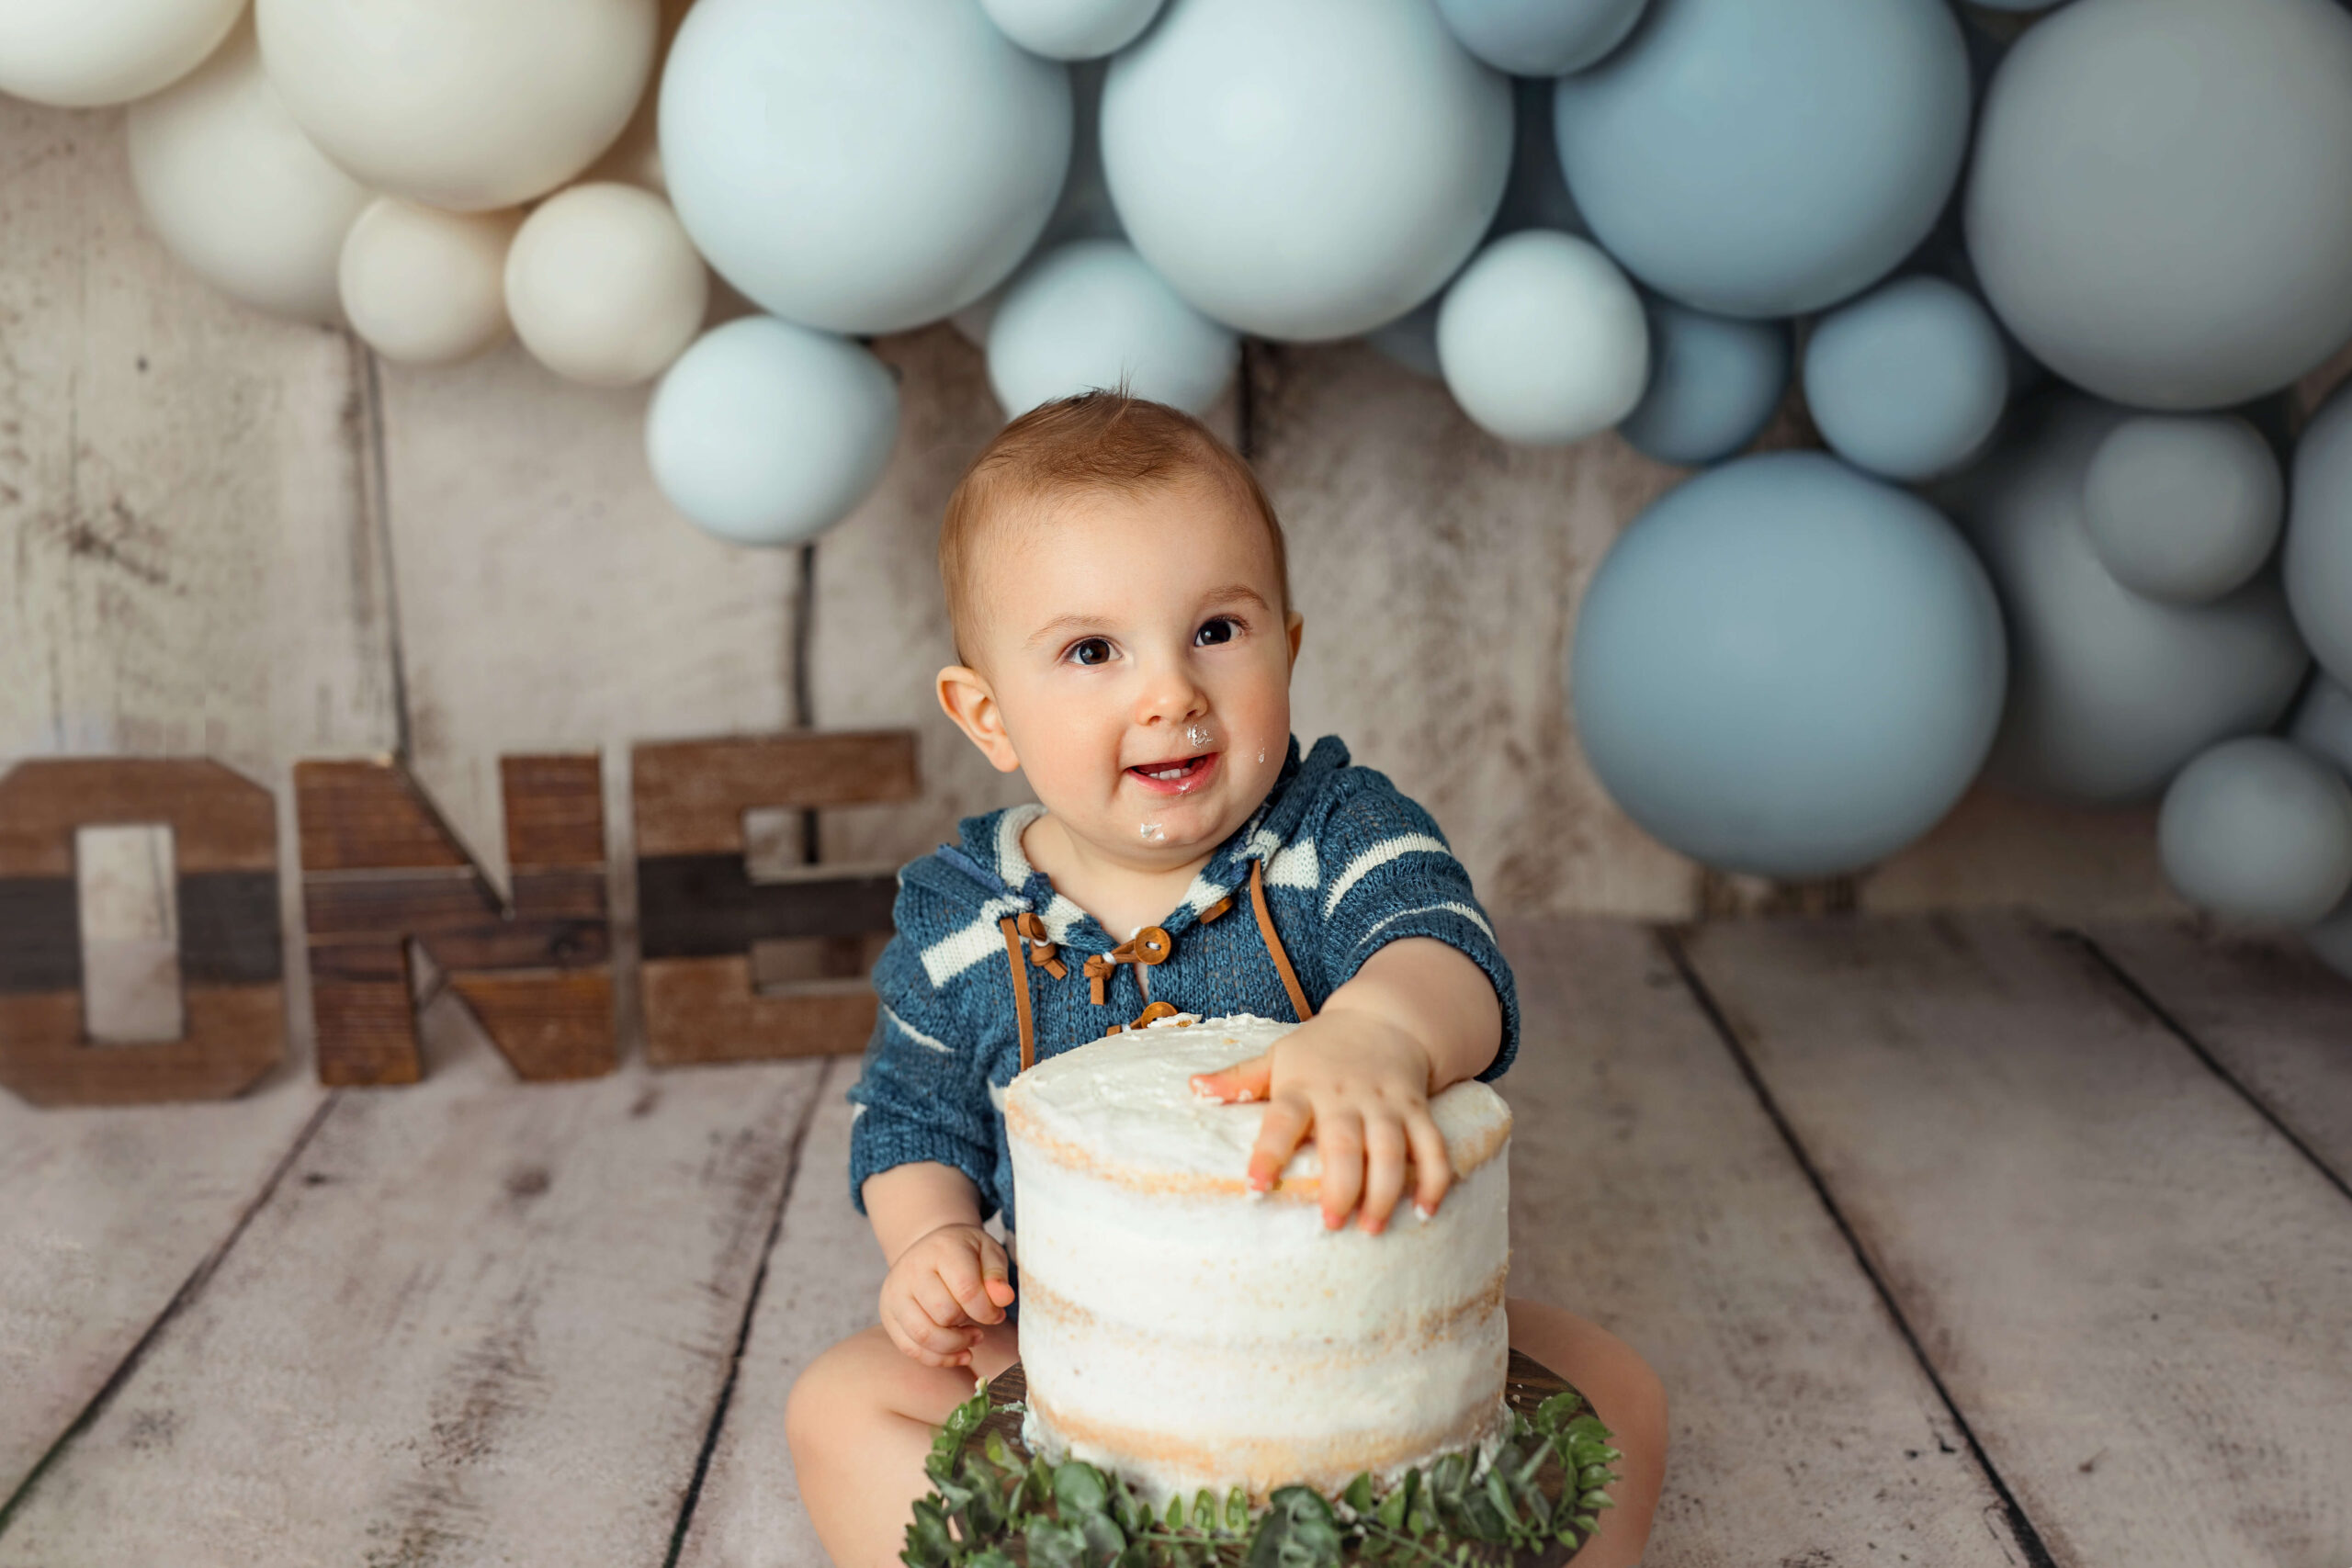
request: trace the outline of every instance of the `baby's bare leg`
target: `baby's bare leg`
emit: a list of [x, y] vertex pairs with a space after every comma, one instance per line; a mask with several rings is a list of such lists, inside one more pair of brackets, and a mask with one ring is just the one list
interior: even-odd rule
[[1631, 1347], [1592, 1323], [1555, 1307], [1513, 1298], [1506, 1303], [1510, 1344], [1569, 1382], [1588, 1397], [1624, 1456], [1615, 1466], [1623, 1479], [1609, 1488], [1616, 1506], [1600, 1514], [1600, 1534], [1576, 1558], [1575, 1568], [1625, 1568], [1639, 1562], [1662, 1486], [1668, 1434], [1666, 1396], [1658, 1376]]
[[[922, 1366], [901, 1354], [877, 1325], [834, 1346], [809, 1366], [794, 1384], [787, 1404], [786, 1432], [801, 1495], [814, 1527], [837, 1568], [895, 1568], [914, 1500], [930, 1489], [922, 1467], [937, 1427], [974, 1391], [973, 1371]], [[989, 1327], [974, 1354], [975, 1370], [992, 1378], [1017, 1359], [1016, 1338], [1009, 1325]]]

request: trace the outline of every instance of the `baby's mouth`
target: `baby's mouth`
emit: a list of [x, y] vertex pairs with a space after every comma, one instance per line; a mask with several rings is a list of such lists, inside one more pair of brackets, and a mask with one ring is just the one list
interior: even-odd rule
[[1200, 786], [1218, 761], [1219, 752], [1205, 752], [1188, 757], [1154, 761], [1129, 767], [1125, 772], [1147, 789], [1156, 794], [1177, 795], [1187, 794]]

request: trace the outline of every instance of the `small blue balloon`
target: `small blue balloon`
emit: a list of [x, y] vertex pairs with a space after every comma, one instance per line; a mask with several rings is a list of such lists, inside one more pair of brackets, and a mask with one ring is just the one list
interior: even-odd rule
[[1638, 31], [1600, 67], [1560, 80], [1555, 90], [1556, 135], [1568, 184], [1595, 235], [1636, 278], [1685, 303], [1728, 316], [1770, 317], [1808, 313], [1856, 294], [1894, 268], [1931, 229], [1955, 184], [1966, 151], [1971, 107], [1969, 59], [1959, 26], [1944, 0], [1656, 0]]
[[1739, 320], [1712, 315], [1653, 297], [1648, 309], [1652, 344], [1652, 378], [1642, 400], [1618, 429], [1635, 448], [1657, 461], [1696, 468], [1725, 458], [1753, 441], [1770, 421], [1787, 389], [1792, 359], [1790, 327], [1785, 321]]
[[1634, 820], [1668, 845], [1712, 867], [1781, 878], [1815, 878], [1853, 871], [1894, 852], [1932, 827], [1962, 795], [1985, 758], [2001, 716], [2007, 665], [2000, 610], [1985, 573], [1955, 529], [1928, 503], [1813, 452], [1747, 457], [1695, 477], [1648, 508], [1622, 536], [1596, 575], [1581, 608], [1569, 671], [1577, 736], [1602, 784]]
[[1439, 7], [1454, 34], [1470, 51], [1496, 68], [1525, 77], [1551, 77], [1583, 70], [1596, 63], [1624, 40], [1641, 17], [1645, 0], [1438, 0]]
[[1210, 321], [1183, 301], [1124, 240], [1083, 240], [1058, 247], [1035, 260], [1015, 278], [993, 316], [987, 344], [990, 382], [1008, 415], [1017, 415], [1042, 403], [1094, 389], [1124, 388], [1133, 395], [1199, 413], [1210, 405], [1230, 379], [1238, 359], [1238, 340], [1229, 329]]
[[801, 543], [850, 513], [877, 482], [890, 456], [899, 415], [897, 385], [890, 372], [873, 354], [851, 341], [771, 317], [754, 316], [727, 323], [705, 334], [674, 363], [658, 386], [648, 409], [646, 440], [656, 485], [677, 509], [703, 529], [733, 543], [771, 546]]
[[1827, 315], [1815, 325], [1806, 346], [1803, 377], [1808, 407], [1824, 438], [1838, 454], [1861, 468], [1901, 481], [1921, 480], [1952, 469], [1975, 454], [1994, 434], [2007, 403], [2009, 388], [2007, 347], [1989, 311], [1968, 291], [1942, 278], [1923, 276], [1899, 279]]

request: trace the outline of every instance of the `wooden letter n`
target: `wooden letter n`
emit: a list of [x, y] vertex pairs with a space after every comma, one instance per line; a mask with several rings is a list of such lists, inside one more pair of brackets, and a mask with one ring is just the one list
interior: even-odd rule
[[855, 939], [890, 931], [896, 868], [809, 865], [781, 880], [753, 882], [747, 859], [746, 811], [760, 808], [814, 808], [910, 800], [918, 793], [911, 731], [796, 733], [638, 746], [632, 758], [648, 1060], [659, 1066], [858, 1052], [873, 1030], [877, 1004], [868, 980], [851, 975], [770, 989], [754, 988], [753, 944], [798, 939]]
[[295, 771], [320, 1081], [334, 1085], [406, 1084], [421, 1077], [408, 939], [420, 941], [522, 1079], [549, 1080], [596, 1077], [616, 1066], [600, 758], [590, 753], [502, 757], [500, 766], [514, 902], [506, 908], [405, 770], [390, 759], [298, 762]]
[[[201, 759], [105, 758], [28, 760], [0, 778], [0, 1086], [39, 1106], [102, 1105], [229, 1098], [250, 1087], [279, 1062], [286, 1047], [275, 803], [271, 792], [218, 763]], [[168, 825], [173, 833], [174, 904], [185, 1023], [178, 1040], [140, 1043], [92, 1044], [85, 1029], [81, 918], [75, 863], [76, 829], [114, 825]]]

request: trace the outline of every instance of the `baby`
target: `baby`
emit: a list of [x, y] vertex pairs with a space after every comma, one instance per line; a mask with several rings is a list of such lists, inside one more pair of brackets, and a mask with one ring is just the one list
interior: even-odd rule
[[[1200, 1093], [1270, 1104], [1246, 1177], [1267, 1189], [1304, 1139], [1317, 1145], [1323, 1224], [1380, 1233], [1403, 1201], [1434, 1213], [1452, 1177], [1428, 1098], [1462, 1078], [1498, 1077], [1518, 1047], [1513, 979], [1467, 880], [1426, 813], [1328, 737], [1303, 758], [1289, 730], [1289, 681], [1302, 639], [1278, 521], [1250, 468], [1193, 418], [1156, 403], [1100, 391], [1041, 407], [1010, 424], [972, 464], [947, 504], [939, 558], [960, 659], [936, 680], [945, 712], [999, 771], [1022, 770], [1038, 803], [964, 821], [960, 840], [903, 870], [892, 940], [876, 972], [882, 1009], [854, 1100], [851, 1184], [889, 1263], [876, 1325], [826, 1351], [794, 1386], [786, 1425], [801, 1492], [819, 1534], [840, 1568], [894, 1564], [934, 1427], [973, 1386], [1017, 1359], [1012, 1260], [982, 1226], [991, 1212], [1017, 1223], [1001, 1097], [1023, 1065], [1174, 1010], [1306, 1020], [1266, 1055], [1194, 1081]], [[1666, 1427], [1661, 1385], [1630, 1347], [1563, 1310], [1515, 1300], [1508, 1307], [1511, 1342], [1586, 1392], [1626, 1453], [1612, 1510], [1578, 1568], [1636, 1562], [1661, 1483]]]

